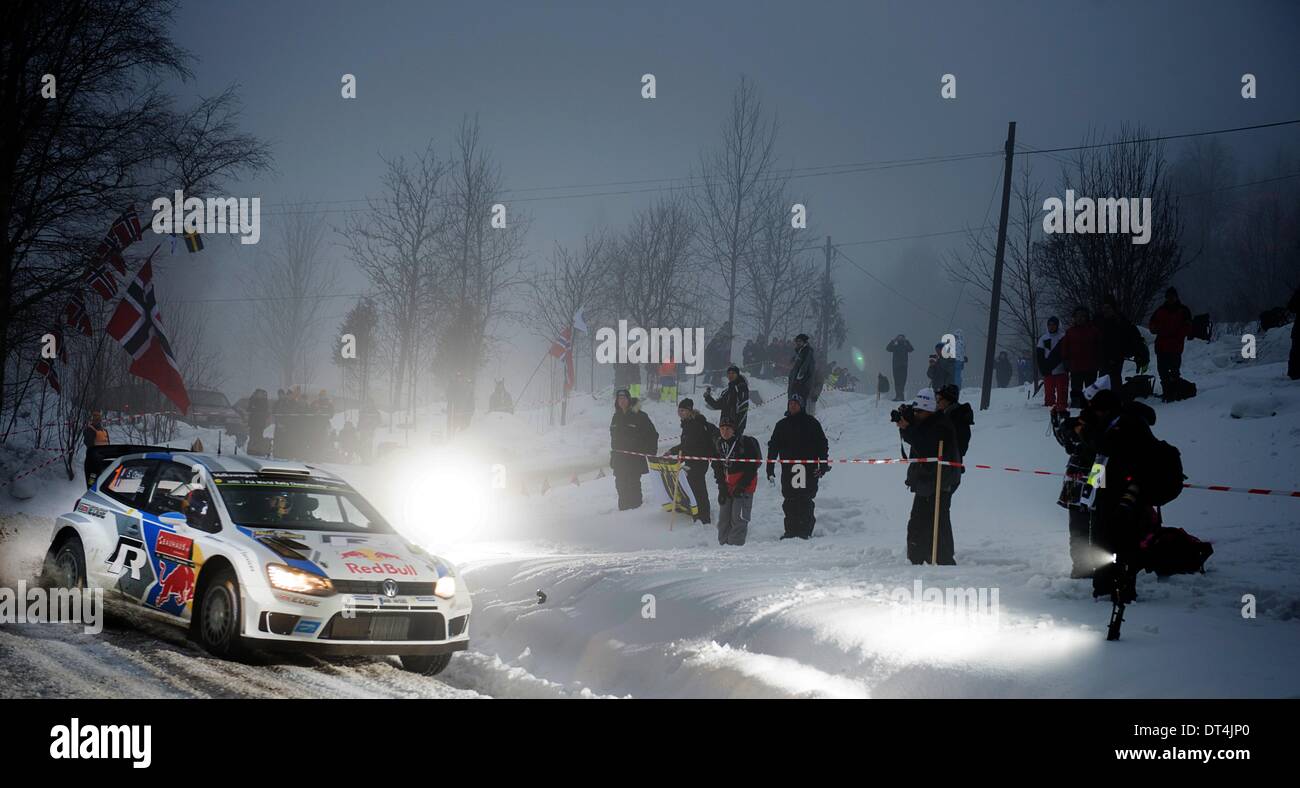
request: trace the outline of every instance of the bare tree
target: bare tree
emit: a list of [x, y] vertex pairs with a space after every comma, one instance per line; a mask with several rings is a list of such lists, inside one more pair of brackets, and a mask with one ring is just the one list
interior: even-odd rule
[[[1269, 189], [1232, 208], [1236, 218], [1228, 233], [1228, 253], [1233, 263], [1233, 274], [1229, 280], [1221, 274], [1215, 276], [1214, 281], [1222, 288], [1226, 280], [1230, 281], [1228, 307], [1234, 315], [1243, 320], [1255, 319], [1263, 310], [1281, 305], [1300, 283], [1300, 190], [1292, 183], [1271, 184]], [[1275, 171], [1295, 172], [1295, 163], [1280, 162]]]
[[693, 215], [680, 197], [671, 196], [663, 198], [635, 215], [616, 249], [609, 279], [609, 300], [619, 317], [627, 319], [631, 325], [646, 328], [684, 326], [694, 304], [698, 306], [699, 267], [692, 251], [696, 229]]
[[[1048, 301], [1059, 311], [1068, 312], [1081, 303], [1097, 308], [1107, 297], [1114, 297], [1119, 312], [1133, 321], [1148, 313], [1149, 307], [1185, 263], [1179, 243], [1181, 228], [1178, 204], [1171, 190], [1161, 143], [1146, 141], [1150, 136], [1140, 127], [1124, 127], [1109, 144], [1081, 149], [1070, 166], [1062, 168], [1062, 188], [1083, 197], [1151, 198], [1150, 241], [1144, 244], [1132, 244], [1132, 236], [1122, 233], [1050, 233], [1041, 247], [1040, 268]], [[1090, 137], [1084, 145], [1094, 144]]]
[[276, 366], [283, 387], [311, 383], [314, 368], [312, 351], [320, 346], [323, 297], [334, 289], [336, 268], [323, 252], [325, 233], [325, 221], [302, 206], [289, 205], [279, 219], [280, 227], [267, 259], [258, 264], [249, 280], [248, 297], [253, 300], [254, 322], [259, 340], [264, 343]]
[[368, 201], [369, 211], [350, 218], [342, 235], [352, 261], [367, 275], [383, 318], [381, 333], [393, 347], [390, 402], [393, 409], [414, 408], [413, 394], [419, 367], [419, 341], [431, 330], [442, 284], [437, 270], [438, 244], [447, 222], [441, 192], [448, 169], [431, 144], [411, 163], [402, 157], [385, 161], [386, 169], [382, 182], [382, 196]]
[[691, 191], [702, 255], [716, 270], [721, 278], [722, 296], [727, 304], [727, 323], [734, 328], [738, 301], [747, 281], [746, 266], [760, 256], [755, 254], [769, 217], [774, 192], [783, 189], [784, 179], [776, 175], [776, 142], [778, 127], [776, 118], [767, 119], [757, 90], [749, 80], [743, 78], [734, 95], [730, 114], [722, 126], [722, 139], [719, 148], [702, 154], [697, 188]]
[[5, 404], [13, 404], [16, 351], [43, 333], [71, 293], [80, 290], [80, 280], [99, 241], [115, 217], [133, 203], [147, 205], [152, 197], [183, 187], [194, 197], [219, 187], [221, 179], [239, 171], [264, 169], [270, 161], [265, 146], [236, 130], [237, 104], [232, 90], [202, 101], [190, 110], [178, 111], [163, 87], [164, 80], [189, 78], [189, 55], [166, 36], [177, 5], [171, 0], [13, 0], [0, 5], [0, 227], [0, 384]]
[[[1041, 214], [1040, 185], [1034, 181], [1031, 166], [1026, 158], [1021, 168], [1019, 181], [1013, 187], [1013, 216], [1009, 221], [999, 315], [1001, 327], [1024, 344], [1016, 349], [1017, 353], [1031, 353], [1043, 328], [1039, 321], [1041, 294], [1039, 260], [1041, 237]], [[986, 227], [967, 229], [967, 251], [951, 253], [944, 265], [950, 279], [968, 288], [977, 304], [987, 311], [991, 297], [996, 245], [996, 231]], [[1037, 366], [1032, 364], [1035, 383], [1038, 377]]]
[[744, 273], [749, 295], [741, 305], [741, 314], [763, 338], [791, 335], [804, 326], [822, 293], [822, 281], [813, 262], [806, 256], [801, 231], [793, 227], [789, 217], [791, 201], [785, 191], [773, 189], [770, 193], [765, 209], [765, 216], [750, 259], [745, 260]]
[[[441, 274], [444, 281], [438, 313], [440, 320], [436, 328], [435, 369], [445, 374], [448, 388], [448, 431], [456, 431], [467, 426], [473, 413], [477, 374], [485, 359], [493, 326], [507, 314], [507, 293], [527, 282], [519, 267], [529, 221], [525, 215], [501, 215], [495, 206], [504, 207], [502, 178], [499, 169], [483, 145], [477, 120], [464, 119], [454, 145], [445, 197], [446, 222], [439, 246]], [[504, 226], [494, 226], [494, 218], [504, 218]]]

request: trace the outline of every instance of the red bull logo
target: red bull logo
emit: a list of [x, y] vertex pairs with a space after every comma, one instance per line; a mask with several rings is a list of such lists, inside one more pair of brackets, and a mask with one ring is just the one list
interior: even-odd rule
[[356, 574], [374, 574], [408, 576], [414, 576], [418, 574], [416, 567], [410, 564], [395, 564], [390, 562], [378, 563], [374, 565], [364, 565], [352, 562], [345, 562], [345, 566], [349, 572]]
[[164, 562], [159, 561], [160, 589], [155, 603], [159, 606], [165, 605], [173, 596], [182, 607], [192, 599], [195, 580], [195, 573], [192, 567], [182, 564], [176, 564], [171, 571], [167, 572]]
[[394, 554], [369, 548], [357, 548], [340, 553], [340, 557], [345, 558], [364, 558], [376, 563], [379, 563], [386, 560], [401, 560], [401, 556]]

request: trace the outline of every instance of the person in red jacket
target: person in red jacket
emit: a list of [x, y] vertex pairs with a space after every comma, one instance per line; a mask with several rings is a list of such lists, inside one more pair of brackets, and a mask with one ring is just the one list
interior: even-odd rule
[[713, 466], [719, 491], [718, 541], [720, 545], [745, 545], [762, 453], [756, 438], [739, 434], [731, 416], [723, 415], [719, 422], [720, 437], [716, 441], [716, 457]]
[[1149, 328], [1155, 336], [1155, 348], [1158, 374], [1163, 386], [1171, 381], [1178, 381], [1181, 377], [1181, 359], [1186, 338], [1191, 337], [1193, 326], [1191, 313], [1187, 306], [1182, 304], [1175, 288], [1171, 287], [1166, 291], [1164, 303], [1155, 310], [1149, 322]]
[[1081, 407], [1085, 404], [1083, 393], [1084, 388], [1095, 381], [1101, 364], [1101, 331], [1091, 318], [1091, 314], [1087, 308], [1080, 306], [1074, 311], [1073, 322], [1060, 343], [1060, 359], [1065, 365], [1069, 373], [1071, 407]]

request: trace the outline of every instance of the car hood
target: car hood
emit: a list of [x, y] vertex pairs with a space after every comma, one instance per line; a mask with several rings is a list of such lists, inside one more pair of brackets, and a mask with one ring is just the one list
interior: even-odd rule
[[333, 580], [382, 580], [390, 578], [400, 582], [421, 581], [432, 582], [451, 573], [451, 568], [443, 561], [396, 535], [378, 535], [281, 529], [240, 528], [243, 532], [276, 557], [267, 560], [279, 560], [289, 565], [322, 574]]

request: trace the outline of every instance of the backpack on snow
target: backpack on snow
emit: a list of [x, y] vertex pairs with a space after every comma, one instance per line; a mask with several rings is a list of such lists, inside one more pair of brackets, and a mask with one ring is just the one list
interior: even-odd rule
[[1119, 393], [1122, 399], [1130, 400], [1154, 396], [1154, 377], [1145, 373], [1131, 377], [1124, 381]]
[[1184, 529], [1160, 526], [1140, 542], [1139, 551], [1142, 568], [1161, 577], [1177, 574], [1204, 572], [1204, 563], [1214, 552], [1212, 545], [1188, 534]]
[[1176, 498], [1181, 493], [1185, 479], [1180, 450], [1163, 440], [1156, 439], [1149, 450], [1144, 464], [1145, 468], [1141, 481], [1141, 490], [1144, 503], [1154, 506], [1164, 506]]
[[1165, 381], [1162, 387], [1162, 393], [1161, 397], [1162, 401], [1167, 402], [1179, 401], [1195, 397], [1197, 393], [1197, 388], [1194, 382], [1181, 378], [1173, 380]]

